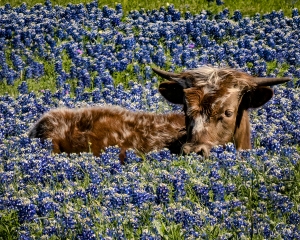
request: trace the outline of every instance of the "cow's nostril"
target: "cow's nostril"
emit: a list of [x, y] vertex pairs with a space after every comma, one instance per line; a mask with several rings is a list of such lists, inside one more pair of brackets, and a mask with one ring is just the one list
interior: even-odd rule
[[195, 152], [200, 155], [206, 158], [207, 157], [209, 156], [209, 150], [208, 146], [204, 145], [201, 145], [195, 149]]
[[185, 156], [185, 154], [189, 154], [192, 150], [192, 149], [191, 145], [187, 143], [188, 144], [184, 144], [182, 148], [182, 152]]
[[204, 153], [204, 151], [205, 150], [201, 149], [195, 153], [199, 154], [197, 155], [202, 155], [203, 157]]

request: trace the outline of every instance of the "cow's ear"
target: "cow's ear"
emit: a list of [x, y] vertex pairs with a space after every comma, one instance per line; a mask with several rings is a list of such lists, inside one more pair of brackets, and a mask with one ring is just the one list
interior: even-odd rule
[[263, 105], [271, 99], [273, 95], [273, 91], [270, 87], [258, 86], [245, 93], [242, 100], [242, 105], [246, 108], [257, 108]]
[[183, 100], [184, 96], [183, 88], [178, 82], [172, 81], [165, 81], [167, 82], [162, 82], [159, 86], [159, 91], [162, 95], [165, 98], [169, 101], [176, 104], [183, 104]]

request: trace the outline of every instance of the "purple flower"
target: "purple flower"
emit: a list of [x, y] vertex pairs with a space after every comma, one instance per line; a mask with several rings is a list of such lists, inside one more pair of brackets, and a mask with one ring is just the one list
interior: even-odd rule
[[191, 43], [187, 46], [190, 48], [194, 48], [195, 46], [195, 44], [193, 43]]
[[84, 54], [83, 53], [83, 51], [81, 49], [77, 49], [76, 52], [80, 55]]

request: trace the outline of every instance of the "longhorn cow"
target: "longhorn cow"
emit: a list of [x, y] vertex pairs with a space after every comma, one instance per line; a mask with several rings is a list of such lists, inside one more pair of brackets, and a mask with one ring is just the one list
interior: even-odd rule
[[43, 115], [29, 131], [29, 137], [45, 139], [52, 139], [54, 153], [77, 153], [90, 151], [97, 157], [105, 147], [117, 145], [121, 148], [120, 161], [124, 163], [126, 149], [131, 148], [143, 153], [168, 147], [172, 153], [182, 153], [187, 154], [194, 151], [208, 157], [211, 148], [216, 145], [223, 145], [229, 142], [233, 142], [238, 150], [251, 148], [250, 137], [250, 124], [247, 109], [252, 108], [257, 108], [269, 101], [273, 95], [273, 90], [268, 86], [284, 83], [290, 80], [289, 78], [258, 78], [236, 70], [227, 68], [202, 67], [185, 71], [181, 73], [173, 73], [154, 68], [154, 72], [166, 80], [159, 85], [159, 92], [170, 102], [183, 105], [183, 113], [158, 114], [145, 112], [133, 112], [120, 107], [93, 107], [74, 109], [67, 109], [63, 108], [51, 110]]

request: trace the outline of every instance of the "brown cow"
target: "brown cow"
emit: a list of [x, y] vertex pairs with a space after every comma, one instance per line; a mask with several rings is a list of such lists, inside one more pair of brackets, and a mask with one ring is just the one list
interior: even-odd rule
[[247, 109], [260, 107], [272, 98], [274, 92], [269, 86], [283, 83], [289, 81], [291, 78], [257, 78], [233, 69], [220, 69], [209, 67], [203, 67], [201, 68], [189, 70], [179, 74], [171, 73], [156, 69], [153, 69], [157, 74], [170, 81], [161, 83], [159, 87], [160, 93], [168, 100], [174, 103], [183, 104], [185, 113], [187, 134], [187, 142], [183, 145], [182, 149], [184, 153], [197, 152], [201, 152], [204, 156], [208, 156], [211, 148], [216, 145], [223, 145], [229, 142], [233, 142], [237, 149], [251, 149], [250, 136], [250, 124]]
[[43, 115], [39, 121], [32, 128], [29, 133], [29, 137], [35, 137], [44, 139], [51, 138], [53, 143], [53, 153], [65, 152], [69, 153], [92, 152], [97, 157], [105, 147], [118, 145], [122, 149], [120, 159], [122, 163], [125, 157], [125, 150], [131, 148], [144, 153], [154, 150], [158, 150], [166, 147], [175, 153], [179, 153], [181, 146], [185, 141], [186, 132], [185, 129], [185, 118], [183, 114], [176, 113], [168, 114], [160, 114], [140, 112], [133, 112], [117, 106], [107, 106], [103, 107], [92, 107], [73, 109], [60, 108], [51, 110]]
[[118, 145], [122, 150], [120, 155], [121, 163], [123, 163], [126, 149], [131, 148], [141, 152], [147, 152], [164, 148], [169, 148], [171, 152], [178, 153], [182, 151], [186, 154], [194, 152], [208, 156], [211, 148], [216, 145], [223, 145], [229, 142], [233, 142], [237, 149], [250, 149], [250, 124], [247, 109], [262, 106], [273, 96], [273, 91], [269, 86], [286, 82], [290, 80], [289, 78], [255, 78], [245, 73], [230, 69], [221, 69], [209, 67], [202, 67], [197, 69], [188, 70], [179, 74], [167, 72], [153, 68], [155, 73], [168, 80], [159, 84], [159, 91], [170, 102], [183, 105], [184, 114], [177, 113], [165, 114], [159, 114], [140, 112], [134, 112], [118, 107], [95, 107], [75, 109], [56, 109], [44, 114], [29, 132], [29, 137], [36, 137], [44, 139], [51, 138], [53, 143], [53, 152], [58, 153], [62, 152], [75, 153], [91, 151], [95, 155], [99, 155], [101, 151], [108, 146]]

